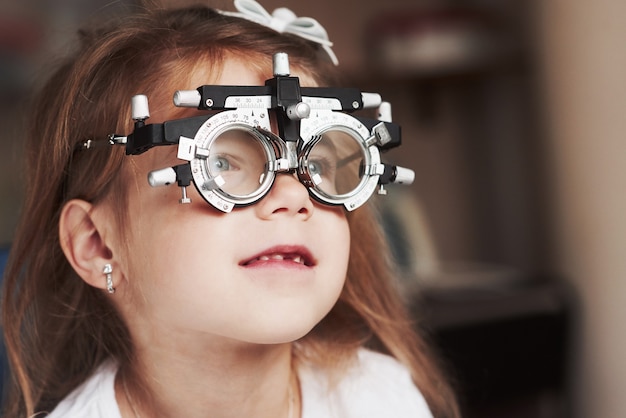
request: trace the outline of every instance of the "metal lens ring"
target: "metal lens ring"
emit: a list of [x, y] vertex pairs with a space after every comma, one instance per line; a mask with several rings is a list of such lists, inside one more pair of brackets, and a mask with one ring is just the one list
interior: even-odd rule
[[235, 205], [247, 205], [255, 202], [265, 195], [273, 183], [275, 174], [270, 168], [275, 166], [276, 158], [275, 146], [256, 127], [266, 130], [270, 128], [269, 118], [266, 110], [238, 109], [219, 113], [207, 120], [197, 132], [194, 138], [195, 152], [190, 164], [195, 186], [206, 201], [221, 211], [230, 212]]
[[366, 144], [371, 135], [367, 128], [357, 119], [344, 113], [336, 112], [324, 112], [317, 118], [303, 120], [301, 132], [304, 142], [299, 155], [299, 165], [298, 172], [300, 179], [309, 189], [310, 194], [319, 201], [328, 204], [342, 204], [349, 210], [353, 210], [365, 203], [376, 189], [379, 175], [376, 168], [380, 166], [380, 156], [378, 148]]

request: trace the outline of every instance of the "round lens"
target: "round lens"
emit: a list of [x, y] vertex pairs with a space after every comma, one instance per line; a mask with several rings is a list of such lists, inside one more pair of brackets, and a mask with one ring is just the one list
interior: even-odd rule
[[219, 186], [222, 191], [233, 196], [242, 197], [252, 194], [258, 190], [266, 176], [268, 156], [260, 139], [249, 130], [238, 128], [234, 128], [221, 133], [213, 142], [209, 150], [209, 155], [206, 161], [207, 171]]
[[323, 133], [320, 140], [313, 146], [304, 162], [306, 168], [313, 183], [318, 190], [328, 195], [336, 196], [348, 194], [355, 190], [361, 182], [365, 157], [364, 149], [359, 140], [355, 136], [348, 132], [340, 130], [330, 130]]

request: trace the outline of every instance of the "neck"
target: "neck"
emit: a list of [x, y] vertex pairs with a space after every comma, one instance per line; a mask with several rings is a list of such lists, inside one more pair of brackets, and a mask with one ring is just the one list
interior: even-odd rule
[[292, 364], [290, 344], [276, 345], [254, 345], [231, 341], [227, 342], [222, 341], [219, 345], [192, 350], [187, 347], [172, 350], [172, 347], [157, 347], [153, 345], [148, 349], [140, 349], [137, 353], [137, 361], [131, 369], [120, 371], [116, 386], [117, 399], [124, 418], [169, 417], [204, 418], [208, 416], [222, 418], [249, 416], [260, 417], [285, 418], [298, 416], [299, 390]]

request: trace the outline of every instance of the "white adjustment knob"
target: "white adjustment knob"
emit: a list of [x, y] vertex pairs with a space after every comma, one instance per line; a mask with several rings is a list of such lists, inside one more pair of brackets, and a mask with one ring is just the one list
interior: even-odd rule
[[391, 104], [388, 102], [382, 102], [378, 108], [378, 119], [379, 121], [388, 122], [392, 122], [392, 117]]
[[199, 106], [201, 99], [200, 93], [196, 90], [179, 90], [174, 93], [173, 100], [174, 105], [178, 107], [189, 107], [196, 108]]
[[290, 73], [288, 54], [283, 52], [279, 52], [281, 53], [276, 53], [273, 57], [273, 72], [275, 76], [288, 76]]
[[163, 186], [167, 186], [175, 182], [176, 182], [176, 173], [174, 169], [170, 167], [162, 169], [151, 171], [148, 175], [148, 183], [153, 187]]
[[364, 92], [362, 93], [361, 93], [363, 105], [363, 108], [375, 108], [379, 106], [382, 102], [382, 98], [380, 94], [376, 93], [370, 93]]
[[139, 94], [141, 95], [136, 95], [131, 98], [131, 111], [132, 119], [136, 121], [142, 121], [149, 118], [150, 115], [147, 96]]
[[300, 120], [309, 117], [311, 109], [308, 103], [301, 102], [294, 105], [289, 106], [286, 111], [288, 117], [292, 120]]
[[407, 168], [401, 167], [396, 167], [396, 176], [394, 181], [392, 181], [396, 184], [406, 184], [408, 185], [413, 183], [415, 176], [415, 172], [412, 170]]

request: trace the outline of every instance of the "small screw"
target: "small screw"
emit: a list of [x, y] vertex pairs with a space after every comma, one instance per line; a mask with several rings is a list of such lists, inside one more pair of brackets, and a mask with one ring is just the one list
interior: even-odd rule
[[212, 99], [210, 98], [208, 98], [207, 100], [206, 98], [205, 105], [208, 107], [212, 107], [214, 103]]
[[358, 101], [354, 101], [352, 104], [352, 106], [354, 109], [358, 109], [359, 107], [359, 103]]
[[182, 186], [181, 188], [182, 194], [182, 196], [180, 200], [179, 201], [180, 204], [187, 204], [191, 203], [191, 200], [187, 195], [186, 187]]

